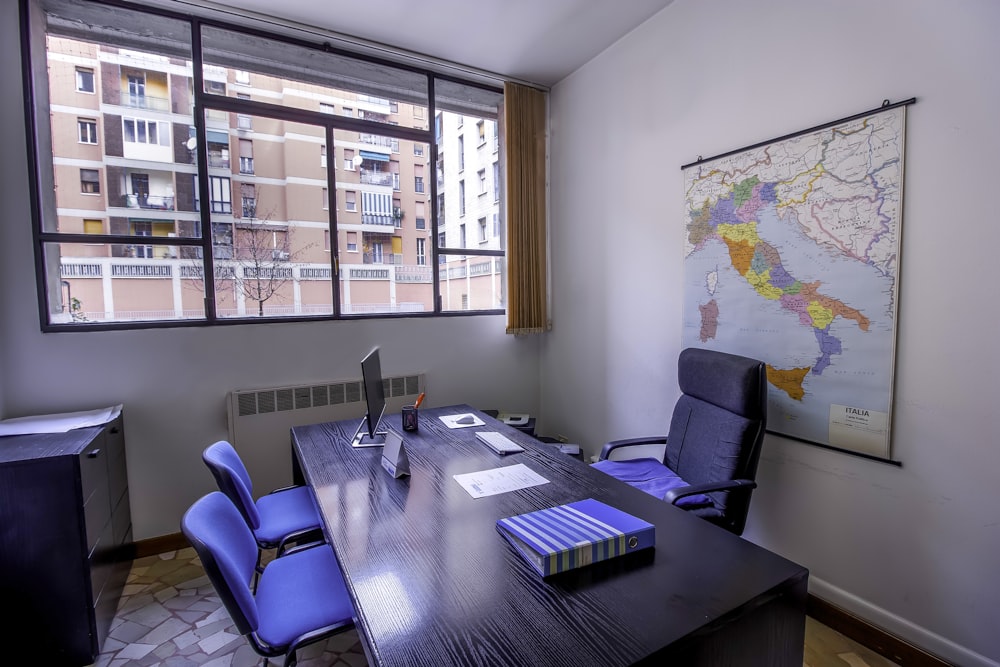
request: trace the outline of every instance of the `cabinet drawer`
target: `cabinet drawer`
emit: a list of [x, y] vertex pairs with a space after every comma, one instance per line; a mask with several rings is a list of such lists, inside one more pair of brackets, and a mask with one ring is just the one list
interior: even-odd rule
[[92, 553], [99, 538], [106, 528], [110, 528], [111, 511], [107, 485], [96, 488], [83, 507], [86, 529], [87, 554]]
[[86, 503], [96, 488], [107, 487], [108, 472], [107, 467], [108, 454], [106, 446], [105, 434], [102, 430], [84, 450], [79, 456], [79, 463], [82, 492], [82, 502]]

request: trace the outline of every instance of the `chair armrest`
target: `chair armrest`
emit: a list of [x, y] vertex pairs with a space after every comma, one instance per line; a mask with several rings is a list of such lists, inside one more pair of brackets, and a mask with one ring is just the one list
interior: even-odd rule
[[617, 440], [606, 443], [603, 447], [599, 455], [599, 460], [607, 460], [612, 451], [633, 446], [654, 445], [662, 445], [666, 444], [667, 436], [648, 436], [644, 437]]
[[749, 491], [757, 487], [756, 482], [749, 480], [739, 479], [730, 481], [698, 484], [685, 486], [670, 490], [664, 496], [663, 500], [672, 504], [674, 504], [677, 499], [695, 494], [719, 491], [723, 491], [743, 489]]
[[267, 493], [269, 495], [299, 488], [302, 485], [293, 485], [295, 484], [275, 489]]
[[[321, 528], [311, 528], [294, 532], [284, 537], [277, 546], [276, 557], [280, 557], [307, 548], [324, 544], [326, 540]], [[290, 547], [293, 543], [295, 547]]]

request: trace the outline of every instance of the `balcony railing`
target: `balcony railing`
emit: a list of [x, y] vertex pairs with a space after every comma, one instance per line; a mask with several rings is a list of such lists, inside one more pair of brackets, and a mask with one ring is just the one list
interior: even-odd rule
[[390, 215], [380, 214], [362, 214], [362, 224], [386, 226], [395, 226], [394, 217]]
[[168, 196], [140, 195], [132, 194], [126, 194], [124, 197], [126, 207], [136, 209], [174, 210], [174, 196]]
[[227, 169], [230, 168], [230, 159], [227, 157], [223, 157], [216, 155], [209, 154], [208, 161], [210, 167], [225, 168]]
[[393, 174], [390, 172], [378, 172], [363, 170], [360, 176], [360, 182], [364, 184], [383, 186], [393, 186]]
[[121, 94], [121, 102], [123, 106], [135, 108], [166, 112], [170, 112], [170, 100], [167, 98], [163, 98], [145, 95], [139, 95], [132, 93], [127, 89], [122, 88]]
[[398, 142], [397, 139], [376, 135], [363, 133], [359, 135], [359, 141], [365, 144], [389, 148], [392, 148], [394, 142]]

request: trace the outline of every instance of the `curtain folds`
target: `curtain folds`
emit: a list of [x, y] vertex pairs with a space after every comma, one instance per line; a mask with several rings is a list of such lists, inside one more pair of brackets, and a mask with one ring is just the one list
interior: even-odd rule
[[507, 82], [504, 87], [503, 127], [506, 152], [506, 186], [508, 277], [507, 310], [507, 334], [541, 333], [549, 330], [547, 295], [545, 158], [546, 154], [546, 93], [526, 86]]

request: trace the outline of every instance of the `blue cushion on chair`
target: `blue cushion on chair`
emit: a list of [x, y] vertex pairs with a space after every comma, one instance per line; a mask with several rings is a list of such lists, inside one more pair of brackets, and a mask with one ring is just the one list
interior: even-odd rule
[[[604, 460], [593, 463], [593, 467], [649, 494], [662, 499], [667, 492], [676, 488], [688, 486], [688, 483], [667, 467], [654, 458], [642, 458], [625, 460]], [[696, 494], [680, 498], [673, 504], [683, 508], [691, 508], [711, 506], [713, 501], [705, 494]]]
[[262, 544], [276, 544], [290, 534], [306, 529], [318, 529], [320, 525], [319, 514], [308, 487], [293, 487], [262, 496], [256, 504], [260, 519], [259, 526], [253, 531], [258, 542]]
[[259, 616], [258, 637], [271, 646], [286, 646], [303, 633], [328, 626], [346, 623], [350, 624], [354, 613], [352, 604], [332, 548], [326, 543], [278, 558], [269, 563], [260, 579], [255, 599]]

